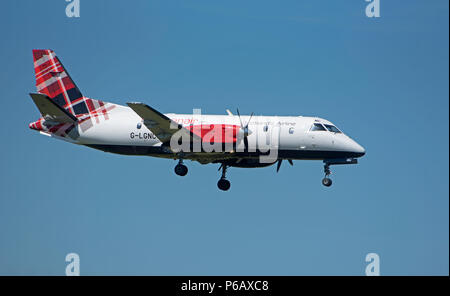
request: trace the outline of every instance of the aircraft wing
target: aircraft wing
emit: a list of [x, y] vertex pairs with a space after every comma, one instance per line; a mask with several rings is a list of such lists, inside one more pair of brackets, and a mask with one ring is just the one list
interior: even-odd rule
[[35, 93], [30, 93], [31, 97], [38, 108], [43, 118], [60, 123], [73, 123], [77, 122], [77, 118], [61, 107], [53, 101], [47, 96], [43, 94]]
[[196, 136], [190, 131], [158, 111], [147, 105], [143, 103], [133, 103], [127, 103], [127, 105], [134, 111], [144, 120], [144, 124], [161, 142], [165, 143], [169, 142], [172, 136], [173, 135], [180, 130], [186, 133], [186, 136], [190, 137], [191, 143], [194, 139], [200, 141], [201, 141], [200, 137]]

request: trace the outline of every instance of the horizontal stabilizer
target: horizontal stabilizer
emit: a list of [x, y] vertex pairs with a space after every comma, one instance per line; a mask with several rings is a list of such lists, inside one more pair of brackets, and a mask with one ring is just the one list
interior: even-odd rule
[[77, 118], [61, 107], [44, 94], [30, 93], [31, 97], [38, 108], [43, 118], [48, 121], [52, 121], [60, 123], [73, 123], [77, 122]]

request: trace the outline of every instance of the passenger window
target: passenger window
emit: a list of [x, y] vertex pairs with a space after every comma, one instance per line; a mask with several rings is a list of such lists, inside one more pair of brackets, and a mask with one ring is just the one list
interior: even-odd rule
[[326, 131], [326, 130], [323, 126], [323, 125], [318, 123], [314, 123], [310, 130], [313, 131]]
[[341, 133], [341, 131], [334, 126], [332, 125], [325, 124], [325, 127], [331, 132], [337, 133]]

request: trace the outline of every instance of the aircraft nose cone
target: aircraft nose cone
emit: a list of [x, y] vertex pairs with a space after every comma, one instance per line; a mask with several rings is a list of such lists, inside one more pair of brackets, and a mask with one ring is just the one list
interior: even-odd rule
[[356, 155], [356, 157], [361, 157], [365, 155], [366, 151], [361, 145], [354, 141], [353, 141], [352, 145], [352, 149], [353, 151]]

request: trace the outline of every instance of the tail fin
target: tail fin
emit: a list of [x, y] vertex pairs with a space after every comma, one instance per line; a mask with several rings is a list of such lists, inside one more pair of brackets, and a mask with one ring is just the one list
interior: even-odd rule
[[[37, 91], [47, 96], [58, 105], [66, 110], [71, 114], [76, 115], [88, 113], [91, 108], [88, 108], [89, 106], [87, 100], [94, 101], [84, 97], [67, 72], [58, 58], [52, 50], [47, 49], [45, 50], [33, 50], [34, 65]], [[91, 109], [95, 109], [93, 105]]]
[[63, 137], [69, 133], [77, 123], [83, 132], [92, 127], [94, 123], [100, 123], [100, 119], [109, 120], [109, 111], [116, 107], [116, 105], [84, 97], [52, 50], [47, 49], [45, 50], [33, 50], [33, 55], [37, 89], [39, 94], [32, 94], [33, 101], [35, 102], [43, 117], [37, 121], [29, 125], [30, 128], [41, 131], [47, 131]]

